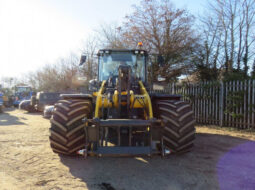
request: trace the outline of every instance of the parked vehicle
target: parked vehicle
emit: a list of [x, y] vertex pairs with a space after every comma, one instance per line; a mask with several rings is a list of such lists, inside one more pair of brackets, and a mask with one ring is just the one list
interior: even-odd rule
[[44, 119], [45, 118], [49, 118], [47, 119], [51, 118], [52, 115], [54, 110], [54, 105], [48, 105], [50, 106], [45, 106], [43, 114]]
[[32, 101], [32, 105], [34, 105], [36, 111], [43, 112], [46, 106], [50, 105], [54, 105], [59, 99], [60, 101], [60, 93], [44, 92], [38, 92], [36, 95], [35, 99], [33, 100]]
[[3, 111], [3, 95], [4, 94], [0, 93], [0, 113], [4, 112]]
[[34, 106], [31, 105], [31, 100], [25, 100], [21, 101], [19, 105], [19, 109], [25, 110], [29, 112], [35, 112], [36, 111], [34, 107]]
[[12, 104], [11, 97], [9, 97], [5, 95], [3, 95], [3, 105], [6, 107], [10, 107]]
[[13, 106], [16, 107], [18, 107], [21, 102], [21, 101], [26, 100], [30, 100], [31, 96], [32, 98], [33, 93], [32, 88], [29, 86], [15, 86], [14, 98], [15, 98], [13, 102]]
[[[98, 74], [96, 79], [90, 81], [90, 89], [94, 94], [61, 94], [62, 99], [56, 103], [51, 120], [50, 136], [49, 137], [51, 147], [54, 153], [69, 155], [75, 155], [78, 151], [83, 150], [84, 156], [91, 155], [103, 156], [104, 155], [126, 155], [130, 156], [160, 154], [164, 156], [169, 153], [178, 153], [190, 151], [193, 145], [195, 134], [193, 111], [189, 103], [183, 102], [180, 95], [167, 94], [149, 93], [148, 76], [149, 59], [147, 51], [140, 49], [127, 50], [111, 49], [103, 49], [98, 52]], [[85, 63], [86, 57], [82, 56], [80, 63]], [[110, 142], [112, 146], [108, 146]]]
[[22, 109], [23, 109], [29, 112], [33, 112], [37, 111], [40, 112], [44, 112], [44, 111], [47, 106], [54, 105], [60, 98], [60, 93], [38, 92], [35, 96], [35, 94], [32, 96], [30, 100], [23, 100], [20, 104], [19, 108]]

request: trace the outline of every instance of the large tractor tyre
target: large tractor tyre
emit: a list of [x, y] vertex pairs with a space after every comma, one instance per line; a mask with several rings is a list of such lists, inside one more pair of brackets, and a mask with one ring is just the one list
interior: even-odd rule
[[71, 155], [75, 155], [77, 151], [83, 149], [85, 146], [85, 131], [84, 129], [85, 125], [82, 121], [83, 118], [91, 116], [92, 105], [90, 100], [78, 100], [75, 99], [71, 100], [61, 100], [56, 103], [51, 120], [50, 137], [49, 136], [50, 142], [51, 147], [54, 152], [60, 154]]
[[170, 100], [159, 100], [155, 103], [157, 107], [155, 111], [158, 111], [154, 114], [159, 118], [162, 119], [164, 123], [164, 128], [162, 134], [164, 146], [169, 149], [173, 153], [181, 153], [190, 151], [193, 146], [193, 142], [195, 138], [195, 127], [194, 129], [195, 121], [191, 106], [187, 103], [182, 101]]
[[27, 109], [28, 114], [29, 113], [33, 113], [36, 112], [35, 108], [33, 106], [29, 105]]

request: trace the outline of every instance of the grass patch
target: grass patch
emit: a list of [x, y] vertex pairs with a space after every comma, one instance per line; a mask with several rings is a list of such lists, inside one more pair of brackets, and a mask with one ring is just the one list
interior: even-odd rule
[[254, 128], [248, 129], [240, 129], [232, 127], [224, 127], [224, 126], [222, 127], [214, 125], [196, 125], [197, 128], [204, 128], [213, 129], [229, 132], [234, 132], [242, 134], [242, 133], [245, 134], [250, 134], [255, 135], [255, 130]]

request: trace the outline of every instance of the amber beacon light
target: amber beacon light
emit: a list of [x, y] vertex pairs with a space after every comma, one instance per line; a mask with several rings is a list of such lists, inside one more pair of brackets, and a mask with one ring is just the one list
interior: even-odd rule
[[138, 47], [142, 47], [143, 45], [143, 43], [142, 42], [138, 42]]

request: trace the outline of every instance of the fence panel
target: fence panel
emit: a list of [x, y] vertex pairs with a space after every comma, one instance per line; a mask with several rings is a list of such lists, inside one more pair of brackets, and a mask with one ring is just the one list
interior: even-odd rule
[[216, 125], [232, 127], [244, 129], [251, 128], [255, 128], [255, 80], [249, 80], [245, 81], [217, 82], [203, 82], [196, 84], [182, 84], [172, 83], [167, 86], [162, 90], [152, 90], [152, 92], [162, 93], [177, 94], [182, 95], [182, 100], [190, 102], [194, 111], [194, 115], [197, 123], [202, 124], [214, 124]]

